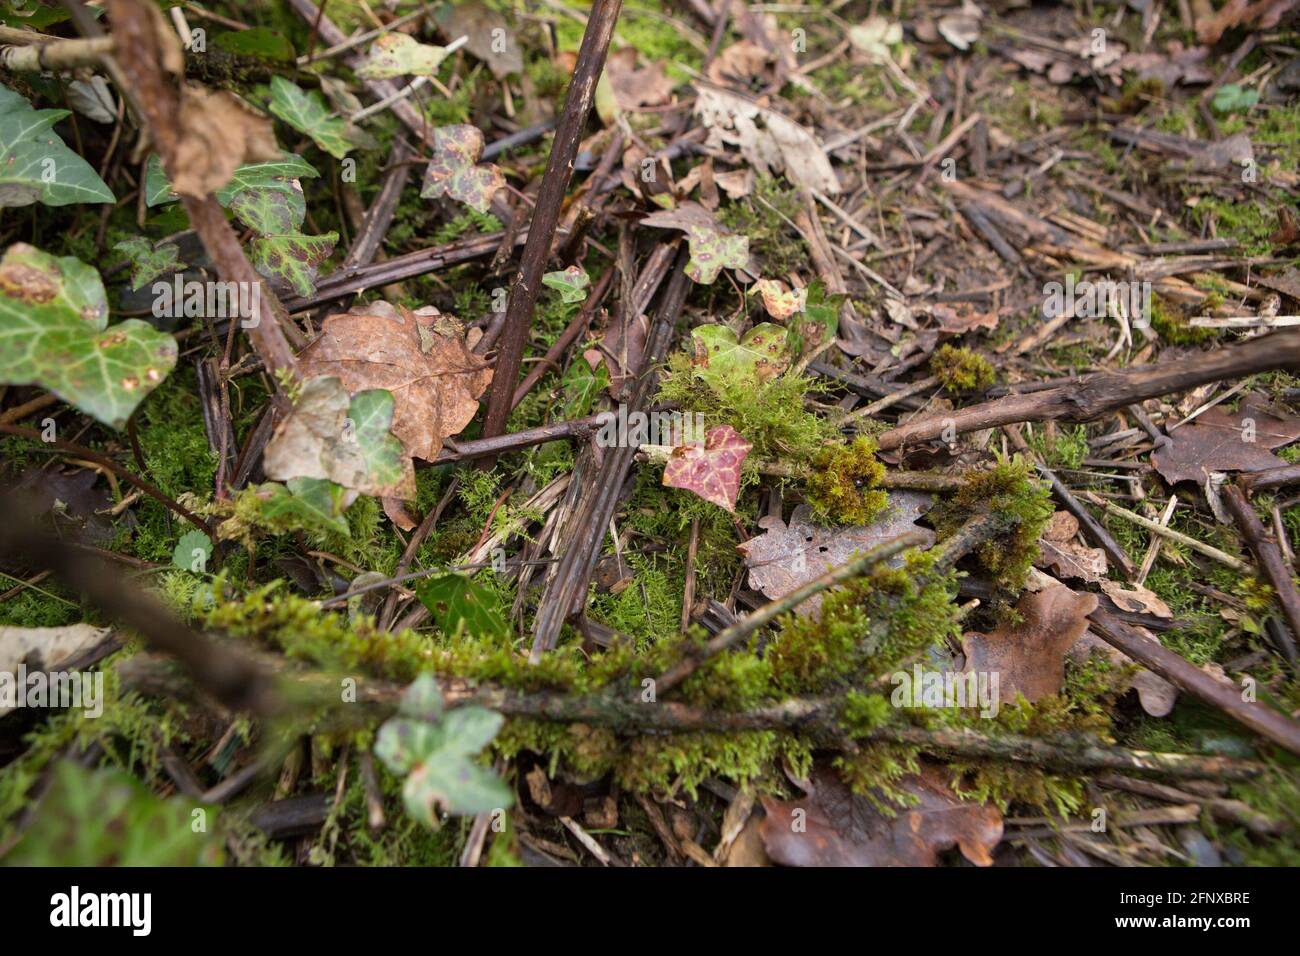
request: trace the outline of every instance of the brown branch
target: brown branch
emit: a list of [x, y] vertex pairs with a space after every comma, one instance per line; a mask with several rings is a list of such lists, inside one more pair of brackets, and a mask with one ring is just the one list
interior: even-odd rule
[[[178, 178], [177, 157], [181, 133], [179, 96], [175, 83], [164, 74], [162, 42], [154, 27], [162, 17], [140, 0], [107, 0], [114, 34], [121, 50], [131, 51], [115, 60], [138, 97], [152, 140], [173, 183]], [[269, 371], [284, 371], [297, 378], [297, 361], [276, 316], [284, 310], [274, 293], [250, 264], [219, 202], [210, 194], [202, 199], [181, 195], [190, 222], [223, 280], [242, 283], [247, 288], [262, 286], [256, 323], [248, 328], [250, 342]]]
[[[1300, 639], [1300, 594], [1288, 564], [1275, 538], [1261, 523], [1242, 489], [1234, 485], [1224, 485], [1222, 500], [1264, 575], [1273, 589], [1278, 603], [1293, 635]], [[1283, 654], [1293, 665], [1297, 658], [1295, 639], [1288, 639], [1282, 645]]]
[[1261, 701], [1245, 702], [1238, 688], [1223, 683], [1194, 666], [1178, 654], [1148, 639], [1105, 611], [1096, 610], [1089, 617], [1095, 632], [1110, 644], [1180, 689], [1219, 709], [1240, 723], [1293, 753], [1300, 753], [1300, 725]]
[[528, 237], [521, 259], [520, 267], [508, 300], [504, 333], [498, 353], [483, 428], [484, 438], [502, 434], [510, 411], [534, 309], [565, 193], [570, 181], [582, 131], [594, 98], [596, 83], [602, 72], [607, 51], [623, 0], [598, 0], [588, 20], [577, 58], [577, 67], [570, 83], [563, 112], [556, 131], [546, 171], [539, 187]]
[[515, 408], [549, 369], [556, 365], [568, 349], [589, 326], [601, 303], [611, 283], [615, 268], [609, 268], [601, 277], [591, 291], [577, 314], [548, 350], [543, 359], [534, 367], [517, 388], [512, 398], [511, 409]]
[[938, 439], [949, 426], [958, 434], [1022, 422], [1056, 420], [1079, 422], [1094, 419], [1107, 412], [1137, 402], [1205, 384], [1283, 368], [1300, 367], [1300, 332], [1270, 334], [1180, 362], [1103, 372], [1030, 393], [1009, 396], [946, 413], [927, 415], [880, 434], [879, 447], [888, 451], [906, 444]]

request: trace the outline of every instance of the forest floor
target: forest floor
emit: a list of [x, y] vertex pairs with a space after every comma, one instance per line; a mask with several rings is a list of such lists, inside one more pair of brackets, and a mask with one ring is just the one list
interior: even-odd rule
[[775, 865], [1186, 866], [1300, 864], [1300, 589], [1300, 38], [1294, 1], [1004, 3], [567, 0], [385, 0], [60, 4], [0, 1], [0, 862], [37, 864], [734, 866]]

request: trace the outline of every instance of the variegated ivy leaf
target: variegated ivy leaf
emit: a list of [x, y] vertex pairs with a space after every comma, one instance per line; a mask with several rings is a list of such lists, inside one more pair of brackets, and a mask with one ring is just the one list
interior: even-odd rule
[[543, 277], [542, 281], [544, 285], [559, 290], [561, 301], [567, 304], [580, 303], [586, 298], [587, 290], [590, 285], [590, 278], [582, 266], [572, 265], [563, 270], [547, 273]]
[[42, 386], [97, 420], [121, 429], [140, 401], [164, 379], [176, 362], [177, 346], [172, 337], [135, 318], [107, 327], [108, 306], [103, 285], [96, 269], [72, 257], [57, 258], [21, 242], [9, 247], [0, 263], [0, 383]]
[[307, 380], [291, 414], [278, 426], [264, 453], [265, 474], [272, 479], [312, 478], [327, 479], [345, 487], [376, 497], [395, 497], [408, 500], [415, 496], [414, 468], [400, 440], [390, 432], [395, 404], [391, 393], [382, 389], [365, 390], [351, 397], [338, 377], [324, 376]]
[[354, 146], [348, 137], [348, 121], [332, 114], [321, 94], [315, 91], [305, 91], [293, 83], [279, 76], [273, 76], [271, 83], [271, 100], [269, 108], [272, 113], [297, 131], [308, 136], [323, 150], [341, 160]]
[[179, 247], [174, 243], [162, 243], [156, 247], [146, 239], [136, 236], [117, 243], [114, 248], [128, 257], [132, 267], [131, 288], [137, 290], [159, 276], [184, 270], [187, 265], [179, 260]]
[[288, 287], [301, 297], [311, 296], [315, 290], [315, 281], [321, 265], [328, 259], [338, 240], [338, 232], [329, 232], [318, 237], [299, 234], [271, 235], [253, 241], [249, 246], [250, 261], [258, 272], [272, 281]]
[[796, 314], [803, 312], [806, 306], [808, 292], [807, 288], [789, 289], [782, 283], [776, 280], [764, 278], [754, 284], [749, 291], [761, 295], [766, 310], [771, 317], [778, 320], [785, 320]]
[[694, 442], [674, 448], [665, 466], [662, 482], [664, 486], [688, 490], [707, 501], [734, 512], [736, 500], [739, 495], [741, 466], [753, 446], [729, 425], [722, 425], [712, 429], [707, 433], [704, 444]]
[[735, 235], [726, 230], [706, 208], [695, 202], [683, 202], [676, 208], [653, 213], [642, 220], [644, 225], [684, 231], [687, 237], [690, 255], [686, 270], [687, 276], [699, 284], [712, 284], [723, 268], [746, 270], [750, 261], [748, 237]]
[[488, 212], [494, 194], [505, 185], [504, 176], [498, 167], [490, 163], [476, 165], [484, 147], [483, 134], [477, 127], [464, 124], [436, 128], [433, 133], [433, 158], [426, 169], [420, 195], [425, 198], [437, 198], [446, 195], [482, 213]]
[[718, 324], [699, 326], [692, 330], [694, 354], [692, 361], [697, 377], [715, 386], [727, 383], [735, 385], [755, 381], [762, 382], [783, 371], [789, 364], [788, 330], [770, 323], [762, 323], [752, 328], [740, 339], [730, 327]]
[[[296, 154], [285, 153], [281, 159], [263, 162], [246, 164], [237, 168], [230, 181], [214, 194], [221, 204], [228, 207], [235, 196], [244, 191], [272, 188], [284, 188], [297, 178], [320, 176], [316, 169]], [[175, 201], [180, 198], [171, 188], [159, 157], [152, 153], [146, 164], [145, 184], [146, 204], [151, 207], [162, 203]]]
[[398, 709], [399, 715], [425, 721], [437, 721], [443, 713], [443, 698], [437, 681], [431, 674], [423, 674], [403, 692]]
[[66, 145], [50, 128], [71, 113], [65, 109], [35, 110], [25, 98], [0, 84], [0, 208], [24, 206], [38, 201], [51, 207], [79, 203], [113, 203], [116, 197], [89, 163]]
[[465, 815], [509, 807], [513, 801], [512, 791], [495, 775], [472, 759], [496, 736], [504, 720], [500, 714], [477, 706], [462, 706], [443, 714], [436, 722], [402, 716], [391, 719], [380, 728], [375, 747], [376, 756], [394, 773], [407, 775], [403, 790], [404, 806], [413, 818], [432, 829], [438, 826], [438, 810]]
[[373, 43], [364, 62], [356, 71], [357, 76], [368, 79], [385, 79], [407, 75], [433, 75], [448, 54], [442, 46], [422, 44], [407, 34], [396, 32], [382, 35]]

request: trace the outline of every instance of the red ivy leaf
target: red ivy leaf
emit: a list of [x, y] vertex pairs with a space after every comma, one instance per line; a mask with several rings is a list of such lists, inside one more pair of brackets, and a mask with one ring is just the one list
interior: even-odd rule
[[741, 465], [753, 446], [729, 425], [722, 425], [709, 431], [702, 446], [698, 442], [680, 446], [674, 449], [665, 467], [662, 485], [691, 491], [705, 500], [733, 512], [739, 491]]

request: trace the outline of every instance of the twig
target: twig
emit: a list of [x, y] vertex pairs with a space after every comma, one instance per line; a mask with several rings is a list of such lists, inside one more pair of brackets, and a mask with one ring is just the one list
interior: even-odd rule
[[1300, 637], [1300, 595], [1289, 567], [1276, 540], [1260, 522], [1251, 504], [1240, 487], [1229, 483], [1222, 490], [1222, 500], [1250, 550], [1255, 556], [1260, 569], [1274, 590], [1277, 601], [1291, 630], [1291, 635], [1285, 635], [1280, 648], [1288, 662], [1294, 664], [1297, 659], [1297, 650], [1294, 637]]
[[1196, 539], [1166, 527], [1157, 522], [1108, 501], [1092, 496], [1093, 500], [1107, 511], [1122, 517], [1156, 534], [1177, 542], [1240, 572], [1248, 573], [1250, 568], [1247, 563]]
[[587, 23], [577, 58], [577, 66], [570, 83], [563, 112], [555, 134], [546, 171], [540, 185], [519, 270], [508, 298], [505, 325], [498, 353], [483, 426], [483, 437], [491, 438], [503, 433], [510, 411], [536, 300], [541, 288], [541, 281], [566, 191], [570, 180], [583, 128], [594, 98], [596, 83], [603, 70], [607, 51], [623, 0], [598, 0]]

